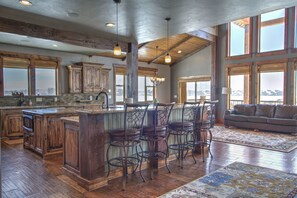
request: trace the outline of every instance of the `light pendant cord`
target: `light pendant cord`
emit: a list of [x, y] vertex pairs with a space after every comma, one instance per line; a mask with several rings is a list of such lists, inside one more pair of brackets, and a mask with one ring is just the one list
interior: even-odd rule
[[167, 21], [167, 55], [169, 53], [168, 51], [169, 47], [168, 49], [169, 43], [169, 18]]
[[116, 3], [116, 16], [117, 30], [117, 46], [118, 44], [118, 3]]

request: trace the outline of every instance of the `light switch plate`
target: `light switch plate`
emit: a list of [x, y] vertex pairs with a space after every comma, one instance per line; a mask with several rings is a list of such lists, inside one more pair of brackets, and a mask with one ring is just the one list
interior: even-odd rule
[[42, 102], [42, 98], [37, 97], [36, 100], [36, 102]]
[[56, 97], [54, 97], [54, 101], [57, 102], [58, 100], [58, 98]]

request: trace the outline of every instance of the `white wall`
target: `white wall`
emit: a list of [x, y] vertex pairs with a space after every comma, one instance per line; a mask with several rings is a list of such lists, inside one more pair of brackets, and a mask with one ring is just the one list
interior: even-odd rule
[[[119, 59], [108, 58], [106, 57], [94, 56], [90, 57], [85, 55], [70, 53], [50, 50], [18, 46], [5, 44], [0, 44], [0, 50], [2, 51], [24, 53], [29, 54], [33, 54], [49, 56], [57, 57], [61, 58], [61, 70], [60, 77], [61, 93], [68, 93], [68, 72], [66, 66], [78, 62], [89, 62], [100, 63], [104, 64], [104, 68], [108, 68], [113, 69], [113, 65], [114, 64], [126, 64], [126, 62]], [[170, 102], [170, 67], [166, 65], [154, 64], [148, 64], [143, 62], [139, 62], [139, 66], [143, 67], [158, 68], [158, 76], [166, 78], [165, 82], [157, 88], [157, 97], [160, 102]], [[113, 70], [109, 72], [109, 87], [112, 91], [111, 92], [113, 98]]]
[[177, 98], [174, 98], [174, 95], [178, 95], [178, 79], [181, 77], [197, 76], [206, 75], [211, 75], [211, 46], [209, 46], [193, 55], [178, 63], [171, 67], [171, 100], [177, 102]]

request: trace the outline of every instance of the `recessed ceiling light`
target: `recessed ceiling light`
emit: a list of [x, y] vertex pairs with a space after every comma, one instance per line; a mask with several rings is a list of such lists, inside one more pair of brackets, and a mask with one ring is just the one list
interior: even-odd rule
[[183, 52], [180, 50], [177, 51], [178, 55], [179, 54]]
[[32, 4], [33, 3], [28, 0], [19, 0], [19, 3], [25, 6], [31, 6]]
[[51, 45], [54, 47], [58, 47], [59, 46], [55, 44]]
[[114, 23], [108, 22], [110, 23], [106, 23], [105, 26], [108, 27], [114, 27], [116, 25]]

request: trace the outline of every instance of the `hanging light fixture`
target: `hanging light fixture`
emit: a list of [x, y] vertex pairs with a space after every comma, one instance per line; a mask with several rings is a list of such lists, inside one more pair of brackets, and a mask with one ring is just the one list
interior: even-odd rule
[[117, 43], [114, 47], [114, 55], [118, 56], [121, 55], [121, 51], [122, 53], [120, 45], [118, 43], [118, 4], [121, 3], [121, 0], [114, 0], [114, 1], [116, 4], [116, 18], [117, 34]]
[[167, 53], [165, 57], [165, 63], [171, 63], [171, 57], [168, 50], [169, 48], [169, 22], [171, 18], [167, 18], [165, 19], [167, 22]]
[[[155, 76], [150, 78], [150, 79], [153, 84], [154, 87], [155, 85], [155, 87], [160, 85], [161, 84], [165, 81], [165, 78], [163, 78], [157, 77], [157, 73], [156, 72]], [[155, 54], [157, 54], [155, 56], [157, 57], [158, 46], [156, 46], [156, 50]]]

